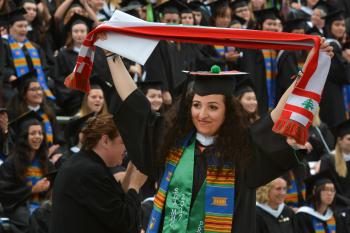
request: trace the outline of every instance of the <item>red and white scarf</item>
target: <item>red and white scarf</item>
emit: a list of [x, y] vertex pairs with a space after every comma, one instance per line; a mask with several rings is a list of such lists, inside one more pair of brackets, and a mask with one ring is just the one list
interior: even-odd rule
[[[135, 49], [131, 39], [129, 46], [125, 47], [125, 43], [129, 43], [126, 38], [138, 38], [143, 41], [153, 41], [165, 40], [181, 42], [231, 46], [242, 48], [261, 49], [290, 50], [309, 50], [314, 49], [314, 53], [304, 68], [304, 73], [301, 79], [297, 83], [287, 101], [282, 114], [278, 121], [274, 125], [273, 130], [278, 133], [295, 138], [298, 143], [303, 144], [307, 141], [307, 129], [310, 126], [319, 104], [323, 88], [327, 77], [330, 66], [330, 57], [324, 52], [320, 52], [320, 38], [316, 36], [308, 35], [249, 30], [245, 30], [226, 28], [203, 27], [178, 25], [170, 25], [159, 23], [151, 23], [139, 20], [129, 20], [130, 16], [120, 11], [116, 11], [110, 21], [103, 23], [88, 34], [84, 41], [78, 57], [76, 65], [72, 74], [66, 78], [65, 85], [68, 87], [86, 92], [90, 91], [89, 78], [93, 65], [93, 60], [95, 48], [96, 34], [100, 32], [108, 32], [109, 35], [106, 41], [98, 41], [98, 46], [105, 48], [131, 59], [139, 54], [129, 54], [124, 52], [128, 49], [134, 53], [141, 50]], [[118, 42], [114, 39], [119, 37], [124, 39], [118, 41], [123, 43], [123, 48], [118, 48]], [[151, 49], [148, 48], [148, 56], [157, 43], [155, 43]], [[129, 19], [125, 21], [119, 20], [125, 16]]]

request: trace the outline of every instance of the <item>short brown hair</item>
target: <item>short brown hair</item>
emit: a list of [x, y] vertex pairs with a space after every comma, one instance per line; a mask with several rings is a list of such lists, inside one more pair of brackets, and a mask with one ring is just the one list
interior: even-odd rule
[[113, 119], [113, 116], [109, 114], [101, 114], [91, 118], [86, 122], [86, 126], [82, 129], [83, 137], [83, 149], [90, 150], [94, 148], [103, 135], [107, 135], [110, 139], [113, 139], [119, 136], [119, 132], [115, 123]]

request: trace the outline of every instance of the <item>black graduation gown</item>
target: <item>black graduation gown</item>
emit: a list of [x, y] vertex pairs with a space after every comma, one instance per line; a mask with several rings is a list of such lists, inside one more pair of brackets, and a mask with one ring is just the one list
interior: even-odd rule
[[280, 51], [280, 53], [278, 56], [277, 67], [278, 71], [276, 79], [276, 99], [280, 99], [283, 94], [289, 87], [293, 82], [294, 80], [291, 79], [291, 77], [297, 74], [299, 70], [298, 65], [298, 61], [300, 60], [305, 61], [307, 55], [305, 51]]
[[284, 206], [284, 207], [281, 213], [277, 218], [258, 206], [256, 208], [256, 233], [293, 233], [295, 232], [293, 220], [294, 216], [294, 211], [287, 206]]
[[252, 74], [254, 78], [253, 81], [254, 86], [253, 87], [258, 102], [258, 106], [259, 114], [262, 115], [268, 111], [268, 96], [266, 83], [266, 79], [265, 64], [263, 55], [261, 50], [242, 49], [243, 55], [238, 64], [239, 70]]
[[[235, 189], [235, 212], [239, 213], [234, 218], [233, 232], [255, 233], [255, 188], [264, 184], [283, 174], [286, 171], [297, 165], [297, 160], [293, 154], [293, 150], [286, 142], [285, 137], [276, 134], [271, 131], [273, 124], [270, 116], [268, 115], [259, 120], [251, 126], [249, 130], [251, 137], [251, 144], [254, 154], [254, 159], [245, 170], [241, 169], [237, 165]], [[158, 162], [154, 152], [157, 145], [156, 132], [161, 124], [162, 125], [151, 111], [149, 102], [139, 90], [134, 90], [122, 104], [121, 108], [115, 115], [115, 119], [128, 152], [129, 157], [140, 171], [151, 177], [157, 177], [159, 169], [162, 165], [157, 165]], [[200, 187], [206, 176], [206, 169], [195, 169], [194, 174], [193, 187], [193, 198], [197, 195], [195, 186]], [[196, 159], [194, 168], [206, 167], [205, 160]], [[295, 153], [301, 158], [304, 151]]]
[[[316, 161], [320, 160], [320, 158], [327, 154], [334, 149], [334, 146], [335, 140], [333, 135], [326, 124], [325, 123], [321, 123], [321, 125], [317, 127], [317, 128], [311, 125], [309, 129], [309, 135], [308, 140], [312, 146], [313, 148], [306, 158], [307, 158], [308, 161]], [[324, 143], [329, 147], [327, 148], [331, 151], [327, 151], [326, 147]], [[321, 137], [322, 134], [322, 136], [324, 140], [324, 142], [323, 141]], [[320, 134], [321, 131], [321, 135]]]
[[29, 220], [29, 233], [48, 233], [49, 231], [49, 225], [51, 214], [51, 203], [49, 202], [47, 202], [34, 211]]
[[50, 233], [75, 233], [79, 232], [90, 233], [135, 232], [139, 232], [141, 205], [138, 195], [135, 190], [131, 189], [125, 194], [120, 184], [116, 181], [109, 169], [98, 155], [92, 151], [81, 151], [79, 154], [67, 161], [57, 174], [55, 181], [55, 185], [53, 189], [52, 214], [50, 226]]
[[[296, 232], [299, 233], [316, 233], [314, 229], [313, 220], [313, 216], [309, 214], [303, 212], [299, 212], [295, 214], [295, 222]], [[347, 233], [346, 228], [344, 225], [344, 220], [341, 218], [336, 214], [334, 214], [335, 219], [336, 223], [336, 233]], [[326, 222], [323, 222], [324, 227], [328, 227], [327, 226]]]
[[342, 56], [342, 48], [338, 44], [334, 42], [330, 42], [330, 45], [333, 46], [334, 57], [332, 58], [329, 73], [324, 88], [321, 99], [320, 106], [320, 116], [321, 120], [327, 124], [328, 126], [333, 127], [338, 124], [346, 120], [343, 92], [343, 85], [350, 83], [350, 65]]
[[[83, 96], [83, 93], [66, 87], [64, 84], [65, 79], [68, 75], [72, 73], [75, 66], [78, 55], [78, 53], [64, 47], [59, 50], [58, 54], [55, 58], [55, 73], [54, 77], [56, 97], [57, 97], [57, 102], [61, 109], [60, 114], [70, 116], [75, 114], [80, 108]], [[104, 53], [101, 48], [96, 48], [95, 53], [94, 64], [93, 68], [92, 75], [97, 75], [99, 79], [112, 83], [111, 75], [106, 60]], [[106, 101], [109, 105], [110, 95], [109, 91], [105, 90], [105, 87], [102, 87], [104, 91]]]
[[[13, 75], [17, 76], [16, 71], [14, 64], [12, 55], [11, 50], [7, 41], [8, 40], [3, 40], [4, 46], [4, 66], [2, 74], [3, 74], [3, 82], [4, 100], [7, 102], [15, 95], [16, 91], [10, 86], [9, 82], [9, 78], [12, 74]], [[47, 78], [50, 72], [47, 63], [45, 55], [43, 51], [40, 46], [32, 42], [31, 42], [33, 45], [37, 50], [39, 54], [41, 65], [46, 77]], [[27, 49], [26, 51], [23, 46], [22, 49], [24, 53], [29, 70], [34, 70], [33, 62], [31, 61], [30, 56]]]
[[334, 178], [335, 179], [337, 188], [340, 189], [340, 194], [350, 199], [350, 161], [346, 162], [346, 164], [348, 172], [346, 177], [343, 177], [339, 176], [335, 169], [335, 160], [334, 155], [330, 155], [328, 156], [324, 156], [321, 160], [320, 172], [321, 171], [327, 170], [329, 169]]

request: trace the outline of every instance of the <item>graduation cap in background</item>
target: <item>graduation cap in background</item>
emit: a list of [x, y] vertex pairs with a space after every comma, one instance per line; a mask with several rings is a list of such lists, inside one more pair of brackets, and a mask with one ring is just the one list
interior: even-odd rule
[[248, 5], [249, 0], [236, 0], [230, 3], [231, 8], [235, 11], [237, 8], [245, 7], [249, 6]]
[[27, 2], [37, 4], [41, 3], [41, 0], [22, 0], [21, 3], [22, 5]]
[[237, 71], [221, 71], [219, 66], [215, 65], [211, 67], [211, 71], [201, 71], [195, 72], [183, 71], [191, 77], [193, 77], [194, 81], [193, 88], [194, 93], [202, 96], [214, 94], [233, 95], [235, 90], [236, 78], [244, 76], [248, 74], [248, 73]]
[[167, 1], [162, 3], [156, 6], [155, 6], [154, 10], [158, 11], [159, 13], [168, 14], [166, 13], [173, 14], [179, 14], [181, 9], [184, 7], [187, 7], [186, 4], [178, 0], [169, 0]]
[[9, 13], [8, 14], [8, 23], [9, 25], [13, 25], [15, 22], [20, 21], [25, 21], [24, 15], [27, 13], [25, 9], [21, 7], [22, 8], [18, 8], [14, 10]]
[[80, 24], [84, 24], [88, 27], [88, 31], [92, 30], [94, 22], [94, 21], [89, 18], [83, 16], [75, 13], [70, 19], [64, 26], [65, 31], [68, 32], [71, 30], [74, 25]]
[[71, 147], [75, 146], [78, 142], [78, 138], [79, 134], [85, 125], [86, 121], [92, 117], [93, 117], [97, 114], [94, 112], [93, 112], [81, 117], [76, 117], [70, 120], [65, 127], [64, 134], [67, 141], [68, 146]]
[[323, 36], [323, 35], [320, 30], [316, 27], [315, 26], [311, 28], [306, 31], [306, 34], [310, 35], [314, 35]]
[[293, 30], [300, 29], [306, 29], [306, 26], [307, 18], [303, 18], [305, 17], [301, 18], [290, 19], [286, 21], [285, 20], [284, 27], [284, 31], [287, 32], [292, 32]]
[[333, 128], [331, 130], [335, 138], [342, 137], [348, 134], [350, 134], [350, 120], [347, 120], [337, 125]]
[[205, 6], [201, 1], [195, 0], [196, 1], [192, 1], [188, 3], [188, 6], [194, 11], [201, 11]]
[[314, 194], [315, 189], [325, 184], [333, 183], [337, 192], [341, 192], [340, 188], [331, 172], [329, 170], [325, 170], [315, 175], [309, 177], [304, 180], [306, 187], [307, 195], [307, 199], [310, 199]]
[[229, 6], [229, 1], [225, 0], [218, 0], [214, 1], [206, 5], [210, 7], [210, 11], [212, 15], [219, 9], [225, 7]]
[[193, 10], [188, 3], [182, 2], [182, 5], [180, 6], [179, 7], [180, 14], [185, 13], [192, 13], [193, 11]]
[[246, 23], [246, 20], [236, 15], [235, 14], [232, 18], [230, 25], [231, 23], [231, 25], [236, 24], [238, 23], [242, 25]]
[[254, 11], [254, 14], [257, 20], [261, 25], [265, 20], [270, 19], [274, 20], [279, 19], [279, 13], [277, 9], [278, 8], [272, 7], [274, 8], [269, 8], [257, 11]]
[[161, 81], [152, 80], [148, 80], [146, 81], [141, 81], [136, 83], [139, 89], [145, 94], [146, 94], [149, 89], [162, 90], [163, 82]]
[[345, 20], [344, 11], [342, 10], [336, 10], [334, 11], [333, 11], [328, 14], [324, 17], [321, 18], [324, 19], [325, 19], [325, 23], [326, 25], [330, 25], [335, 21], [341, 20]]
[[121, 9], [120, 10], [127, 13], [136, 10], [141, 7], [146, 6], [148, 4], [147, 1], [143, 0], [123, 0], [120, 5], [121, 7]]
[[252, 77], [251, 77], [247, 75], [243, 78], [241, 78], [237, 81], [234, 94], [237, 97], [241, 96], [245, 93], [250, 92], [254, 92], [254, 88], [253, 90], [254, 85]]
[[10, 83], [12, 87], [17, 89], [19, 93], [23, 93], [24, 89], [26, 85], [27, 84], [31, 82], [38, 82], [37, 76], [37, 72], [34, 70], [31, 71], [19, 77], [13, 81], [10, 82]]
[[37, 124], [41, 124], [42, 123], [42, 119], [39, 114], [32, 110], [27, 112], [26, 112], [18, 116], [14, 119], [9, 122], [8, 125], [10, 127], [14, 130], [15, 134], [17, 135], [21, 132], [25, 130], [31, 125]]
[[326, 15], [331, 11], [334, 9], [334, 8], [325, 1], [321, 0], [320, 0], [314, 5], [313, 10], [318, 9], [322, 10]]

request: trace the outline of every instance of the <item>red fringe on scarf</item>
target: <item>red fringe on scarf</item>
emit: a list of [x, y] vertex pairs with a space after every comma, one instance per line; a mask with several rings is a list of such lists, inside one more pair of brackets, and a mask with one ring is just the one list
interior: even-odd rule
[[285, 136], [294, 138], [298, 144], [303, 145], [306, 143], [308, 136], [308, 129], [304, 126], [296, 121], [293, 121], [293, 120], [280, 117], [276, 123], [275, 121], [275, 123], [272, 130], [276, 133], [281, 134]]

